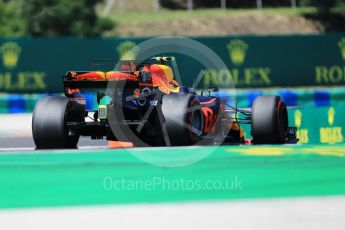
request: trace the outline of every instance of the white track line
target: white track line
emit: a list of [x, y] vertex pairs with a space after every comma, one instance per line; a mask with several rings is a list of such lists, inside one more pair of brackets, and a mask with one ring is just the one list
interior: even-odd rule
[[22, 147], [4, 148], [0, 148], [0, 154], [5, 154], [9, 153], [14, 154], [14, 152], [18, 154], [23, 154], [28, 153], [32, 154], [34, 150], [35, 152], [35, 154], [42, 154], [40, 153], [49, 151], [49, 154], [58, 153], [66, 153], [66, 151], [72, 151], [76, 153], [80, 152], [81, 153], [84, 151], [77, 151], [80, 150], [97, 150], [108, 149], [108, 146], [81, 146], [77, 148], [79, 149], [56, 149], [48, 150], [50, 149], [44, 150], [35, 150], [35, 148], [31, 147]]
[[14, 147], [12, 148], [0, 148], [0, 154], [2, 154], [6, 152], [14, 152], [27, 151], [31, 151], [35, 150], [34, 148], [30, 147]]
[[166, 204], [129, 205], [111, 206], [89, 206], [83, 207], [61, 208], [17, 209], [0, 211], [0, 226], [6, 227], [3, 229], [33, 229], [38, 230], [43, 229], [56, 230], [76, 228], [85, 230], [90, 229], [148, 229], [152, 230], [187, 229], [210, 230], [235, 229], [282, 230], [311, 229], [315, 230], [324, 229], [340, 230], [344, 229], [345, 223], [345, 196], [333, 197], [294, 198], [251, 200], [227, 202], [188, 203]]

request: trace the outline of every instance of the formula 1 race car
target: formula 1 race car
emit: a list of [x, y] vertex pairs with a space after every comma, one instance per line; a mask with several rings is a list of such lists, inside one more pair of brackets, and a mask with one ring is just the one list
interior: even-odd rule
[[[174, 79], [174, 73], [170, 64], [176, 60], [172, 57], [155, 57], [145, 61], [120, 61], [115, 71], [104, 72], [96, 71], [69, 71], [63, 78], [65, 96], [48, 96], [38, 102], [33, 113], [32, 126], [33, 138], [37, 149], [54, 148], [76, 148], [80, 136], [89, 136], [93, 139], [101, 139], [105, 137], [109, 140], [130, 141], [136, 146], [181, 146], [199, 144], [211, 145], [216, 144], [222, 144], [245, 143], [244, 133], [240, 125], [245, 124], [251, 124], [252, 144], [273, 144], [296, 143], [296, 128], [288, 126], [288, 115], [286, 106], [279, 96], [258, 96], [250, 109], [240, 109], [236, 107], [229, 107], [219, 96], [217, 87], [204, 89], [197, 93], [194, 89], [183, 86]], [[94, 90], [98, 108], [86, 110], [86, 101], [81, 92], [83, 90]]]

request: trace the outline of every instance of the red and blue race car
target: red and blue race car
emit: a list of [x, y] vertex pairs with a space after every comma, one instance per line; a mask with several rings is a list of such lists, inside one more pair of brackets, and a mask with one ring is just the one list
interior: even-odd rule
[[[65, 96], [48, 96], [37, 103], [33, 115], [32, 131], [35, 144], [38, 149], [53, 148], [76, 148], [80, 136], [89, 136], [93, 139], [101, 139], [105, 137], [109, 140], [130, 141], [136, 146], [182, 146], [198, 144], [203, 145], [245, 143], [244, 132], [240, 125], [251, 125], [252, 144], [272, 144], [297, 143], [296, 128], [288, 126], [287, 106], [279, 96], [260, 96], [256, 98], [251, 108], [245, 109], [230, 106], [219, 96], [217, 88], [209, 88], [197, 91], [192, 88], [181, 85], [174, 77], [174, 72], [169, 63], [174, 62], [174, 57], [155, 57], [142, 62], [134, 61], [120, 61], [115, 71], [104, 72], [98, 71], [70, 71], [63, 77], [64, 91]], [[86, 101], [82, 94], [83, 90], [94, 91], [98, 108], [91, 110], [86, 110]]]

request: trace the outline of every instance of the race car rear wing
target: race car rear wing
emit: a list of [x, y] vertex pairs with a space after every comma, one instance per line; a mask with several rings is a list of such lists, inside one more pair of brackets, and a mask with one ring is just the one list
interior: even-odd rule
[[91, 89], [108, 88], [109, 82], [124, 81], [128, 82], [129, 85], [131, 81], [132, 82], [138, 82], [138, 73], [131, 71], [110, 71], [106, 72], [98, 71], [68, 71], [63, 78], [64, 91], [67, 92], [71, 89]]
[[175, 57], [162, 57], [153, 57], [144, 61], [132, 60], [120, 60], [114, 68], [115, 61], [111, 59], [91, 59], [89, 62], [89, 66], [113, 66], [113, 71], [109, 71], [105, 72], [101, 71], [68, 71], [63, 77], [63, 81], [65, 94], [69, 94], [69, 92], [76, 92], [80, 89], [93, 89], [106, 88], [110, 82], [127, 80], [126, 81], [130, 87], [131, 83], [137, 84], [139, 80], [138, 78], [141, 70], [142, 72], [145, 65], [160, 64], [164, 63], [166, 66], [169, 61], [175, 61]]

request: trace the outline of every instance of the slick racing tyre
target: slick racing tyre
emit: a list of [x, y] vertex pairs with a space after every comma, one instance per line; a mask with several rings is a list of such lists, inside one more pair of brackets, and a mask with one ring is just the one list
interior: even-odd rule
[[37, 149], [48, 149], [71, 148], [76, 148], [79, 140], [79, 135], [75, 133], [70, 132], [66, 124], [67, 121], [79, 121], [83, 120], [83, 116], [81, 112], [74, 108], [73, 109], [72, 103], [69, 99], [65, 97], [53, 96], [48, 96], [39, 101], [36, 106], [33, 113], [32, 122], [32, 132], [34, 141]]
[[280, 97], [276, 96], [258, 96], [254, 101], [251, 109], [252, 113], [252, 117], [251, 132], [253, 139], [253, 144], [278, 144], [285, 143], [287, 139], [288, 131], [288, 116], [287, 109], [285, 104]]
[[164, 126], [161, 127], [164, 140], [166, 145], [179, 146], [192, 145], [200, 141], [202, 137], [202, 133], [204, 125], [204, 118], [202, 112], [200, 108], [200, 103], [194, 95], [190, 94], [170, 94], [168, 95], [164, 95], [162, 99], [161, 111], [163, 116], [164, 122], [159, 122]]

